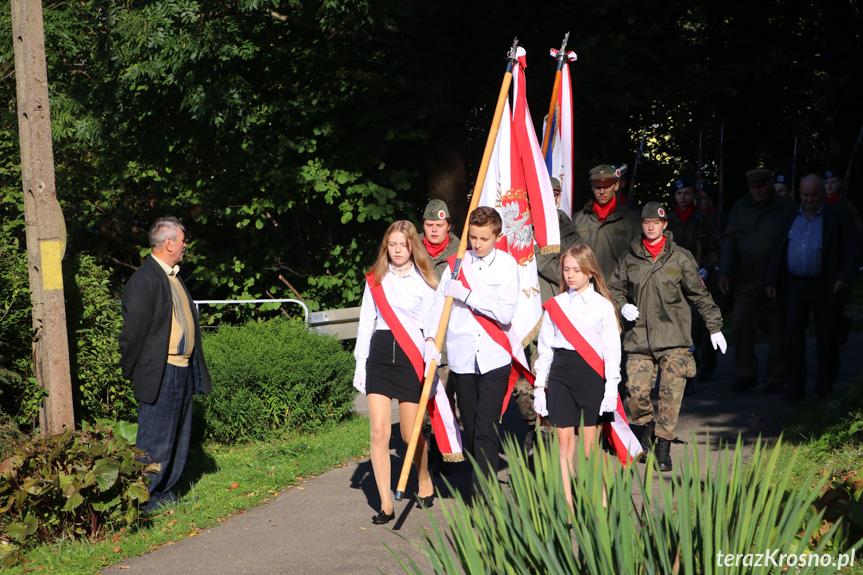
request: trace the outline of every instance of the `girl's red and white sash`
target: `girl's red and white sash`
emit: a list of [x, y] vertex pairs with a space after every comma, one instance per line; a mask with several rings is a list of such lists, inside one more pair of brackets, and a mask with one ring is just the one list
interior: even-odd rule
[[[508, 383], [508, 390], [504, 397], [501, 414], [505, 413], [515, 383], [520, 374], [533, 386], [535, 378], [530, 371], [521, 343], [521, 338], [513, 330], [511, 324], [502, 328], [499, 323], [476, 312], [467, 305], [476, 320], [494, 341], [510, 354], [512, 367]], [[459, 279], [464, 286], [486, 298], [492, 299], [490, 295], [486, 292], [480, 280], [473, 269], [469, 258], [465, 258], [461, 264], [461, 273]], [[455, 254], [447, 259], [451, 271], [454, 267], [456, 259]]]
[[[569, 298], [568, 294], [563, 293], [547, 301], [543, 306], [547, 310], [548, 315], [566, 339], [586, 362], [592, 368], [605, 380], [604, 360], [601, 355], [601, 348], [595, 348], [591, 341], [597, 344], [601, 341], [600, 335], [583, 321], [578, 314], [566, 314], [560, 302], [566, 302], [563, 298]], [[618, 393], [617, 402], [617, 407], [613, 414], [613, 420], [609, 423], [603, 423], [603, 430], [616, 452], [622, 464], [626, 465], [629, 461], [639, 456], [642, 452], [640, 444], [628, 424], [621, 400]]]
[[[421, 329], [411, 316], [410, 311], [404, 308], [396, 290], [395, 281], [389, 273], [385, 275], [380, 285], [374, 283], [374, 274], [370, 273], [366, 277], [373, 299], [381, 315], [389, 327], [400, 347], [404, 350], [414, 369], [421, 386], [424, 379], [423, 338]], [[454, 411], [442, 385], [435, 383], [432, 396], [429, 400], [427, 406], [438, 447], [445, 461], [463, 461], [461, 438]]]

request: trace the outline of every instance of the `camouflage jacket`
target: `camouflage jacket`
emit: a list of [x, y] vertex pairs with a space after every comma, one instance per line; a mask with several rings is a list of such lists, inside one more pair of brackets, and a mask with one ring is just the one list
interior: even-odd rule
[[614, 271], [618, 263], [619, 258], [626, 252], [633, 241], [641, 237], [641, 227], [639, 215], [625, 206], [619, 199], [615, 211], [608, 215], [604, 222], [600, 222], [597, 215], [592, 208], [594, 201], [592, 197], [579, 212], [574, 213], [573, 223], [581, 242], [591, 247], [595, 254], [604, 277], [606, 281]]
[[624, 349], [628, 354], [649, 355], [657, 358], [674, 349], [692, 346], [690, 303], [698, 310], [711, 334], [721, 330], [722, 318], [719, 309], [702, 283], [694, 257], [686, 250], [676, 244], [670, 234], [666, 231], [666, 243], [663, 250], [655, 260], [644, 246], [641, 237], [634, 241], [622, 258], [609, 283], [610, 292], [619, 311], [628, 302], [638, 307], [639, 315], [634, 322], [624, 321]]

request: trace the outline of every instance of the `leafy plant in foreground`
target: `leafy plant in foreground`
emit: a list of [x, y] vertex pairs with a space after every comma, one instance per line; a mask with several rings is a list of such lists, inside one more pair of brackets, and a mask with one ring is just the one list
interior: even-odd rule
[[[481, 483], [482, 495], [469, 508], [459, 496], [454, 504], [444, 504], [447, 531], [433, 519], [426, 537], [426, 552], [435, 573], [624, 573], [768, 574], [773, 565], [720, 565], [716, 555], [762, 553], [777, 549], [781, 553], [807, 557], [825, 552], [825, 542], [809, 547], [810, 537], [821, 527], [820, 512], [807, 521], [809, 510], [825, 481], [815, 482], [813, 474], [797, 488], [789, 480], [796, 456], [777, 468], [780, 444], [767, 454], [767, 466], [744, 465], [743, 445], [739, 439], [733, 451], [722, 449], [713, 464], [709, 453], [702, 465], [697, 446], [684, 454], [675, 477], [656, 476], [654, 456], [649, 456], [643, 477], [636, 464], [621, 468], [608, 457], [585, 458], [579, 446], [577, 471], [573, 480], [574, 514], [569, 513], [561, 485], [556, 445], [536, 447], [532, 467], [525, 462], [517, 446], [509, 440], [503, 445], [510, 467], [509, 493], [504, 492], [496, 478], [484, 478]], [[760, 461], [765, 449], [759, 440], [752, 449], [752, 461]], [[406, 572], [422, 573], [415, 562], [399, 560]], [[800, 562], [797, 573], [813, 573], [817, 567]]]
[[142, 454], [120, 435], [114, 435], [108, 426], [85, 427], [83, 431], [71, 431], [45, 438], [37, 437], [15, 449], [12, 456], [0, 463], [0, 543], [0, 567], [8, 567], [23, 559], [23, 552], [30, 546], [60, 538], [95, 540], [110, 527], [134, 523], [138, 516], [138, 506], [149, 499], [144, 473], [158, 468], [158, 464], [146, 465], [135, 460]]

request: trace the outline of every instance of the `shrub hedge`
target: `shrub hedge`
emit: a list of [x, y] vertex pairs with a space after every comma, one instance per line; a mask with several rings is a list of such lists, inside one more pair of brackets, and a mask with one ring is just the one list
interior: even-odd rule
[[351, 411], [356, 392], [352, 386], [354, 359], [334, 338], [309, 332], [302, 321], [278, 318], [264, 322], [253, 321], [241, 326], [222, 325], [215, 333], [204, 334], [203, 350], [213, 381], [213, 391], [201, 400], [208, 436], [219, 441], [231, 441], [239, 439], [266, 439], [282, 428], [291, 427], [310, 432], [327, 422], [343, 420]]

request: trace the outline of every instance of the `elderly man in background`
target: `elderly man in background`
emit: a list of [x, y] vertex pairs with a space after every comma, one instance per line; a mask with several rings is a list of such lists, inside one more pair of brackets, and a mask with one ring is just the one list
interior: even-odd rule
[[746, 172], [749, 194], [736, 202], [732, 208], [721, 244], [718, 286], [722, 294], [734, 289], [735, 367], [737, 380], [731, 389], [741, 393], [757, 386], [758, 359], [755, 353], [755, 328], [763, 317], [769, 341], [765, 393], [778, 393], [784, 381], [782, 348], [784, 311], [780, 302], [768, 297], [765, 292], [765, 276], [775, 238], [779, 234], [782, 214], [793, 205], [790, 199], [779, 196], [773, 190], [770, 169], [760, 168]]
[[197, 311], [190, 295], [179, 275], [179, 264], [185, 255], [186, 239], [185, 227], [175, 218], [167, 217], [155, 221], [148, 232], [152, 253], [131, 277], [122, 294], [122, 314], [125, 322], [119, 338], [122, 374], [133, 382], [138, 408], [137, 446], [145, 452], [144, 462], [160, 464], [160, 471], [148, 472], [150, 500], [141, 509], [146, 512], [176, 501], [178, 497], [171, 490], [181, 476], [188, 456], [191, 433], [193, 394], [211, 392], [211, 380], [202, 352], [201, 333]]
[[814, 318], [818, 364], [815, 391], [819, 397], [829, 397], [839, 372], [840, 360], [839, 337], [843, 306], [847, 303], [857, 268], [858, 248], [857, 233], [851, 213], [825, 201], [825, 188], [821, 178], [811, 173], [800, 181], [801, 205], [790, 210], [783, 217], [768, 269], [766, 293], [773, 300], [780, 292], [784, 299], [786, 328], [784, 341], [785, 375], [788, 391], [782, 398], [787, 401], [797, 401], [805, 398], [806, 372], [806, 328], [811, 314]]

